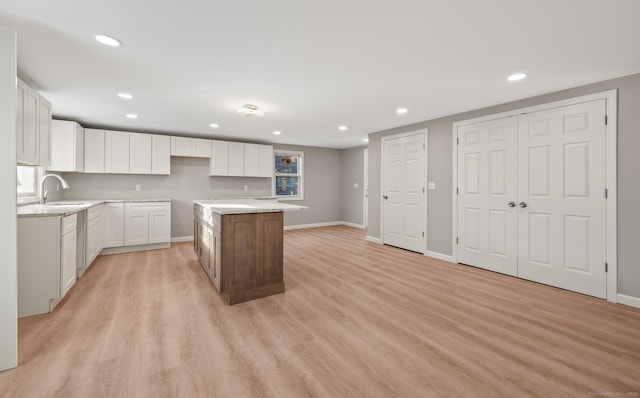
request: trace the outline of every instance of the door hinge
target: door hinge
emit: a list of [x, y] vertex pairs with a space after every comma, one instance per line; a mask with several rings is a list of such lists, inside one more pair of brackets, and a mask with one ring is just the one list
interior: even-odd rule
[[605, 188], [604, 192], [605, 190], [605, 196], [604, 196], [606, 200], [608, 197], [608, 189]]
[[608, 273], [608, 264], [609, 263], [605, 262], [605, 273]]
[[460, 243], [459, 242], [459, 238], [457, 236], [456, 238], [456, 244]]
[[423, 186], [423, 193], [425, 193], [425, 188]]
[[609, 124], [608, 123], [608, 115], [605, 115], [605, 125]]
[[424, 143], [423, 144], [423, 150], [427, 148], [426, 147]]
[[426, 236], [425, 235], [424, 231], [423, 233], [422, 231], [422, 237]]
[[459, 189], [457, 186], [456, 190], [456, 194], [460, 195], [459, 194]]
[[459, 145], [459, 138], [457, 138], [457, 145]]

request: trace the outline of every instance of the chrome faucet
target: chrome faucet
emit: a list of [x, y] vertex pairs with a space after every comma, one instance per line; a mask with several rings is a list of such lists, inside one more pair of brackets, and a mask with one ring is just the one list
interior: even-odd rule
[[61, 183], [63, 189], [69, 189], [70, 187], [68, 183], [60, 176], [55, 174], [46, 174], [41, 178], [40, 183], [40, 190], [39, 194], [40, 198], [40, 204], [44, 204], [46, 203], [47, 195], [47, 191], [44, 190], [45, 180], [49, 177], [54, 177], [58, 179]]

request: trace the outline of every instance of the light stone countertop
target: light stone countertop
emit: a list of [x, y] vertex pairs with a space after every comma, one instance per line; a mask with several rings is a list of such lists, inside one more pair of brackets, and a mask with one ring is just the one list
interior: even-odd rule
[[220, 199], [216, 200], [195, 200], [192, 202], [220, 215], [233, 214], [261, 213], [272, 212], [302, 211], [309, 208], [306, 206], [295, 205], [280, 203], [275, 199]]
[[22, 205], [17, 207], [17, 217], [40, 217], [67, 216], [82, 211], [97, 205], [105, 203], [120, 203], [125, 202], [129, 203], [134, 202], [170, 202], [172, 199], [163, 198], [158, 199], [119, 199], [97, 200], [74, 200], [49, 202], [45, 205], [33, 204]]

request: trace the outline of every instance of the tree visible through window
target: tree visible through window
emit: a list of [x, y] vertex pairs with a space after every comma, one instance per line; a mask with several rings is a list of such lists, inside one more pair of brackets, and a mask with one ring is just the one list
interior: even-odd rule
[[274, 195], [284, 200], [303, 200], [303, 152], [295, 151], [274, 150], [275, 162]]

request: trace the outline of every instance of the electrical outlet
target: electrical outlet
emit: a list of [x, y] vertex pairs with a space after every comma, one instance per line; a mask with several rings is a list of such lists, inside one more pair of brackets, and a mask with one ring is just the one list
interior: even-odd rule
[[430, 190], [434, 190], [436, 187], [435, 182], [428, 182], [428, 189]]
[[136, 191], [141, 191], [141, 184], [136, 184], [135, 187]]
[[359, 188], [359, 184], [358, 183], [354, 183], [353, 185], [354, 189], [355, 189]]
[[247, 191], [248, 189], [248, 185], [244, 185], [244, 191]]

